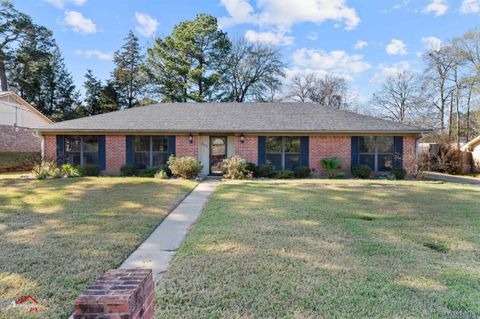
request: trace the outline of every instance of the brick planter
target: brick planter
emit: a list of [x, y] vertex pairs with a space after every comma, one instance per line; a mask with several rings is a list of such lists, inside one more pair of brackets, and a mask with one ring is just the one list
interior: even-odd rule
[[75, 301], [73, 319], [152, 319], [154, 310], [154, 285], [152, 271], [148, 269], [117, 269], [107, 271], [104, 275], [82, 293]]

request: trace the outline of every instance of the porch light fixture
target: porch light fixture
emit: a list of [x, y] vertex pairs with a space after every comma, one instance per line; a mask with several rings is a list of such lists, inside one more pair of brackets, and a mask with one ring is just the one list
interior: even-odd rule
[[245, 142], [245, 138], [243, 132], [240, 136], [240, 142], [243, 144]]
[[189, 137], [189, 143], [192, 144], [193, 142], [193, 136], [190, 132]]

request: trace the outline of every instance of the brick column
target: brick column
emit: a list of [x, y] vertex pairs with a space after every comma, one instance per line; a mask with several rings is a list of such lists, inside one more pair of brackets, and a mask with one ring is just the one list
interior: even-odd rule
[[188, 135], [178, 135], [180, 136], [176, 136], [176, 157], [180, 157], [189, 156], [194, 158], [198, 160], [198, 136], [193, 136], [193, 140], [191, 144]]
[[416, 137], [414, 136], [404, 136], [403, 139], [403, 166], [409, 176], [412, 176], [415, 170], [416, 166]]
[[350, 174], [351, 166], [351, 136], [309, 136], [309, 164], [312, 169], [314, 169], [314, 175], [319, 175], [325, 173], [319, 162], [324, 158], [338, 157], [342, 164], [341, 170], [347, 174]]
[[126, 319], [153, 319], [154, 309], [154, 285], [152, 271], [148, 269], [116, 269], [107, 271], [104, 275], [82, 293], [75, 301], [73, 319], [87, 319], [92, 318], [115, 319], [119, 318]]
[[44, 140], [44, 152], [43, 157], [44, 155], [43, 161], [56, 162], [56, 136], [54, 135], [45, 135], [43, 136]]
[[249, 163], [259, 164], [258, 163], [258, 136], [254, 136], [250, 135], [244, 137], [244, 143], [240, 143], [240, 137], [236, 135], [236, 155], [237, 155], [244, 159]]
[[126, 164], [126, 136], [120, 136], [106, 135], [105, 140], [106, 145], [105, 147], [106, 155], [105, 153], [106, 161], [106, 168], [105, 173], [116, 174], [120, 173], [120, 168]]

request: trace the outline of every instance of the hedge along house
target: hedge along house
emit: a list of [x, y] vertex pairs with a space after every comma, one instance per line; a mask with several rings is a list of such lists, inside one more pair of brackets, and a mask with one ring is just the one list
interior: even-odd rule
[[414, 168], [417, 137], [425, 130], [419, 128], [313, 104], [303, 103], [169, 103], [140, 107], [46, 125], [35, 130], [44, 138], [42, 154], [45, 160], [55, 160], [58, 164], [67, 163], [75, 165], [99, 165], [104, 174], [118, 174], [124, 164], [134, 165], [140, 169], [163, 166], [170, 155], [195, 157], [203, 164], [202, 175], [221, 174], [221, 160], [237, 154], [247, 161], [259, 165], [272, 165], [274, 170], [292, 169], [298, 166], [309, 166], [317, 175], [322, 173], [319, 161], [323, 158], [336, 156], [343, 162], [342, 169], [348, 174], [353, 166], [368, 165], [374, 172], [387, 172], [396, 167], [402, 167], [411, 173]]

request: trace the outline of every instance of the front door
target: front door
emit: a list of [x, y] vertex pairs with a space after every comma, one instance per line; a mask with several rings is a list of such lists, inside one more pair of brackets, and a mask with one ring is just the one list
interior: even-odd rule
[[222, 160], [226, 159], [227, 153], [227, 137], [210, 136], [210, 174], [215, 175], [219, 175], [223, 174]]

